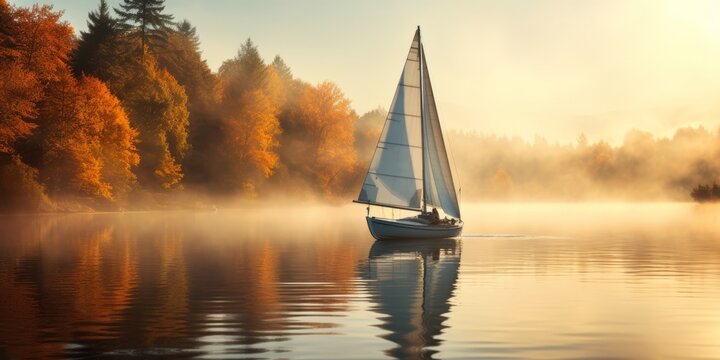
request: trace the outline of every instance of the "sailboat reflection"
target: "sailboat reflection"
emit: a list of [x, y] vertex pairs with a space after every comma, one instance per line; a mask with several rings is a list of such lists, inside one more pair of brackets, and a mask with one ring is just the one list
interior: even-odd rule
[[448, 239], [442, 240], [388, 242], [376, 241], [370, 250], [367, 275], [370, 280], [368, 284], [368, 291], [375, 306], [374, 310], [387, 316], [380, 317], [383, 322], [379, 327], [390, 332], [382, 337], [398, 345], [394, 348], [386, 351], [386, 355], [398, 358], [430, 359], [437, 350], [432, 348], [439, 346], [441, 341], [437, 338], [446, 326], [443, 323], [450, 308], [449, 302], [455, 288], [460, 261], [461, 245], [459, 240]]

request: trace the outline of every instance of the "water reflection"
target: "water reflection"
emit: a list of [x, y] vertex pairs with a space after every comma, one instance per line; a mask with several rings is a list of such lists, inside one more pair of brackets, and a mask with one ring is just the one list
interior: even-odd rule
[[450, 309], [449, 301], [455, 288], [460, 263], [461, 247], [459, 241], [453, 240], [431, 241], [389, 242], [375, 242], [370, 251], [367, 276], [372, 281], [367, 284], [372, 301], [376, 304], [374, 310], [383, 315], [380, 327], [389, 332], [382, 337], [395, 343], [396, 347], [386, 351], [387, 355], [401, 359], [413, 358], [430, 360], [440, 344], [438, 337], [445, 327], [444, 322]]
[[303, 349], [302, 345], [283, 345], [294, 336], [328, 335], [338, 326], [337, 315], [350, 313], [349, 304], [356, 289], [357, 254], [368, 245], [332, 228], [326, 229], [316, 221], [306, 221], [284, 228], [271, 227], [272, 219], [262, 212], [250, 217], [231, 212], [224, 214], [99, 214], [52, 216], [0, 217], [0, 295], [0, 358], [99, 357], [155, 356], [166, 357], [248, 357], [276, 358], [278, 354]]
[[494, 204], [467, 208], [467, 235], [461, 242], [373, 243], [362, 220], [364, 208], [282, 209], [283, 225], [278, 227], [277, 209], [259, 209], [253, 212], [88, 214], [0, 217], [0, 359], [67, 358], [255, 358], [259, 359], [476, 358], [720, 358], [720, 285], [720, 207], [695, 207], [691, 204], [589, 205]]

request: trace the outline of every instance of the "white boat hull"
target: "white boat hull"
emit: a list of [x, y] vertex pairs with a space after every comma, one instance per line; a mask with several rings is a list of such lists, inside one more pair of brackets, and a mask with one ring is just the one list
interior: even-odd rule
[[441, 239], [458, 237], [462, 232], [463, 223], [461, 221], [453, 225], [449, 224], [440, 224], [434, 225], [415, 222], [402, 219], [397, 220], [391, 219], [382, 219], [368, 216], [366, 218], [370, 232], [375, 239], [380, 240], [389, 240], [394, 239], [398, 240], [407, 239]]

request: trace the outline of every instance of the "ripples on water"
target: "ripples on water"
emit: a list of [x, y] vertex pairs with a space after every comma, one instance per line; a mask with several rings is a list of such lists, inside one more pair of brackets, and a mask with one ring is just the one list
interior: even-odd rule
[[720, 358], [720, 208], [687, 204], [513, 205], [484, 204], [465, 206], [466, 232], [464, 239], [432, 242], [374, 243], [365, 228], [363, 207], [244, 211], [54, 215], [0, 217], [0, 359], [51, 358], [304, 358], [308, 359], [367, 358], [676, 358]]

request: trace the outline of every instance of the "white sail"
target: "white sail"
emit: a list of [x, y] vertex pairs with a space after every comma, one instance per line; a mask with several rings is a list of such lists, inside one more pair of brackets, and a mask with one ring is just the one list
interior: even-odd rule
[[460, 211], [442, 132], [426, 62], [424, 51], [421, 46], [423, 73], [424, 118], [425, 153], [424, 182], [423, 187], [426, 192], [425, 197], [427, 206], [441, 208], [446, 214], [460, 219]]
[[421, 206], [422, 190], [422, 158], [420, 74], [419, 41], [419, 29], [415, 34], [402, 74], [379, 141], [357, 202], [418, 210]]

